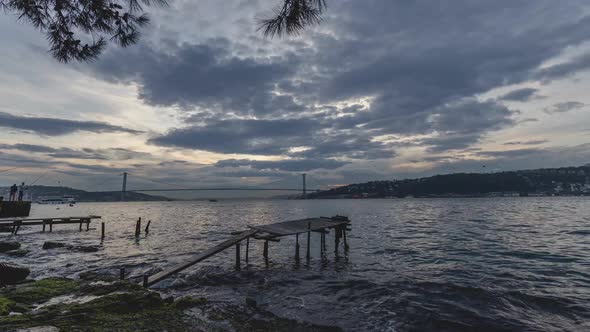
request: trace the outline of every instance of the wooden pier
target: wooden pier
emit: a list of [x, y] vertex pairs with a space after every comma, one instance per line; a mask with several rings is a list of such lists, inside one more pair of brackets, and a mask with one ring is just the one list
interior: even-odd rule
[[50, 233], [53, 231], [53, 225], [74, 224], [79, 224], [79, 231], [82, 231], [84, 225], [86, 226], [86, 230], [89, 230], [89, 225], [93, 219], [100, 219], [100, 216], [90, 215], [92, 216], [70, 217], [42, 218], [22, 219], [0, 219], [0, 228], [8, 228], [12, 227], [12, 233], [17, 234], [21, 226], [33, 226], [37, 225], [42, 226], [42, 231], [45, 232], [47, 226]]
[[31, 201], [0, 201], [0, 218], [28, 217], [31, 209]]
[[296, 235], [296, 252], [295, 257], [299, 260], [299, 234], [307, 233], [307, 259], [310, 259], [310, 246], [311, 232], [317, 232], [321, 234], [321, 247], [323, 252], [325, 249], [325, 236], [330, 228], [335, 230], [335, 250], [337, 250], [341, 239], [343, 240], [345, 248], [349, 248], [346, 239], [346, 231], [349, 230], [350, 221], [347, 217], [339, 216], [312, 218], [288, 221], [272, 224], [265, 225], [249, 226], [249, 230], [234, 232], [232, 237], [213, 247], [199, 254], [189, 261], [181, 264], [176, 265], [151, 276], [144, 275], [142, 283], [144, 287], [148, 287], [157, 283], [230, 247], [235, 246], [236, 250], [236, 269], [240, 269], [240, 262], [241, 258], [240, 249], [240, 242], [246, 239], [246, 248], [245, 259], [248, 260], [250, 238], [264, 240], [264, 250], [263, 255], [266, 261], [268, 258], [268, 241], [278, 242], [280, 237], [291, 235]]

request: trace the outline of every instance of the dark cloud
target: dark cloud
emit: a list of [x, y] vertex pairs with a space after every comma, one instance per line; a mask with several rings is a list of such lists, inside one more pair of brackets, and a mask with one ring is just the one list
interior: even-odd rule
[[504, 145], [538, 145], [543, 144], [548, 142], [548, 140], [531, 140], [527, 141], [512, 141], [504, 143]]
[[347, 162], [339, 161], [331, 159], [311, 159], [291, 160], [269, 161], [262, 161], [242, 159], [230, 159], [226, 160], [221, 160], [216, 163], [215, 166], [220, 167], [235, 167], [248, 166], [255, 169], [262, 170], [277, 170], [293, 172], [297, 172], [308, 171], [318, 169], [336, 169], [347, 164]]
[[580, 102], [574, 101], [568, 101], [570, 102], [566, 102], [558, 103], [549, 108], [546, 108], [545, 111], [547, 113], [561, 113], [568, 112], [574, 110], [580, 109], [586, 106], [586, 104]]
[[521, 89], [517, 89], [503, 95], [498, 98], [499, 100], [508, 101], [515, 101], [524, 102], [529, 100], [535, 95], [538, 90], [539, 89], [529, 88], [523, 88]]
[[231, 51], [232, 44], [227, 39], [215, 39], [199, 45], [185, 44], [159, 49], [152, 45], [141, 45], [132, 49], [116, 50], [104, 55], [97, 64], [96, 72], [107, 80], [139, 83], [139, 97], [150, 105], [165, 106], [180, 106], [184, 108], [198, 107], [245, 114], [261, 114], [281, 112], [300, 112], [305, 108], [293, 101], [290, 96], [278, 95], [273, 92], [276, 83], [292, 74], [300, 59], [272, 57], [260, 58], [242, 58], [234, 56]]
[[150, 143], [163, 146], [169, 146], [203, 150], [224, 153], [233, 153], [267, 155], [285, 154], [290, 147], [305, 145], [308, 141], [312, 131], [321, 129], [318, 122], [308, 119], [288, 119], [286, 120], [223, 120], [207, 122], [206, 124], [174, 129], [163, 135], [151, 139]]
[[141, 132], [136, 130], [108, 124], [103, 122], [89, 121], [80, 121], [52, 118], [21, 116], [0, 112], [0, 127], [10, 128], [47, 136], [56, 136], [70, 134], [79, 131], [85, 131], [97, 133], [114, 132], [120, 132], [134, 134], [140, 134]]
[[492, 132], [532, 120], [517, 119], [518, 112], [503, 106], [500, 101], [527, 101], [536, 95], [537, 89], [523, 88], [509, 92], [495, 101], [482, 101], [476, 97], [493, 89], [536, 80], [553, 80], [587, 68], [590, 57], [579, 57], [562, 64], [541, 68], [544, 63], [562, 54], [565, 49], [587, 41], [590, 19], [584, 12], [585, 2], [576, 0], [558, 4], [551, 0], [502, 0], [490, 2], [454, 1], [435, 7], [430, 0], [399, 1], [338, 1], [333, 4], [321, 29], [308, 33], [305, 40], [292, 47], [286, 43], [249, 45], [243, 40], [217, 39], [204, 40], [198, 44], [167, 42], [165, 46], [144, 44], [129, 50], [116, 50], [104, 56], [94, 68], [99, 76], [111, 81], [133, 83], [139, 87], [139, 96], [146, 104], [160, 106], [178, 106], [186, 125], [150, 139], [151, 144], [224, 153], [281, 156], [306, 160], [377, 160], [396, 156], [395, 142], [381, 140], [385, 136], [408, 137], [428, 134], [428, 139], [416, 140], [413, 144], [425, 146], [431, 152], [468, 149]]
[[150, 153], [139, 152], [122, 148], [96, 149], [86, 148], [79, 149], [63, 148], [65, 147], [55, 148], [41, 145], [21, 144], [0, 144], [0, 149], [15, 150], [27, 153], [42, 153], [50, 157], [58, 159], [79, 159], [102, 160], [124, 160], [137, 159], [150, 160], [154, 158]]

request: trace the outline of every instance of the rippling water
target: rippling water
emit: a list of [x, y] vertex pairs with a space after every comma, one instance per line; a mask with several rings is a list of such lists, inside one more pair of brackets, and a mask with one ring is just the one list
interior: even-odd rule
[[[333, 233], [328, 236], [328, 250], [324, 256], [320, 255], [319, 234], [312, 234], [312, 259], [309, 265], [295, 263], [293, 237], [270, 244], [270, 265], [264, 265], [261, 241], [251, 241], [249, 265], [238, 272], [234, 270], [234, 250], [227, 250], [156, 286], [163, 293], [205, 295], [214, 301], [243, 304], [246, 297], [254, 299], [259, 307], [282, 317], [355, 331], [516, 331], [575, 331], [590, 330], [590, 198], [474, 198], [459, 199], [256, 201], [114, 203], [81, 203], [75, 207], [33, 206], [32, 216], [67, 216], [91, 214], [101, 215], [106, 223], [104, 249], [96, 253], [74, 253], [64, 250], [41, 251], [41, 244], [47, 240], [66, 241], [73, 244], [99, 244], [99, 228], [80, 233], [75, 225], [54, 226], [54, 233], [40, 233], [38, 228], [24, 228], [18, 238], [32, 253], [23, 258], [10, 258], [15, 262], [32, 267], [32, 277], [73, 276], [87, 270], [117, 271], [123, 265], [136, 276], [178, 263], [228, 237], [230, 231], [243, 230], [249, 224], [262, 224], [314, 216], [347, 215], [352, 219], [353, 229], [349, 234], [350, 251], [333, 253]], [[135, 218], [152, 219], [150, 235], [134, 241]]]

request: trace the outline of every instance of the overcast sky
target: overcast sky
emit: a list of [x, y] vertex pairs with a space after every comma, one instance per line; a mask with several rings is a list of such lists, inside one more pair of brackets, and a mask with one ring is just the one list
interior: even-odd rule
[[298, 174], [309, 173], [311, 187], [465, 171], [492, 171], [590, 164], [590, 7], [587, 0], [500, 0], [488, 1], [456, 0], [327, 0], [328, 8], [323, 23], [295, 37], [267, 40], [257, 31], [257, 19], [266, 17], [279, 0], [175, 0], [169, 8], [149, 10], [152, 22], [138, 45], [123, 49], [111, 45], [98, 61], [88, 64], [60, 64], [50, 57], [44, 35], [9, 15], [0, 15], [1, 60], [0, 65], [0, 169], [20, 167], [13, 171], [0, 173], [0, 186], [40, 178], [36, 184], [71, 186], [88, 190], [118, 190], [121, 182], [120, 173], [130, 171], [130, 188], [170, 187], [147, 179], [184, 186], [299, 186]]

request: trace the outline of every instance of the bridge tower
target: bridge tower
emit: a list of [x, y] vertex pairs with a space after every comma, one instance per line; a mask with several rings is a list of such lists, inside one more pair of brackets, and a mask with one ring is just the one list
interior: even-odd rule
[[123, 180], [121, 196], [121, 201], [125, 201], [126, 186], [127, 182], [127, 177], [128, 173], [126, 172], [124, 172], [123, 175]]
[[305, 199], [306, 197], [306, 173], [303, 173], [302, 176], [302, 198]]

